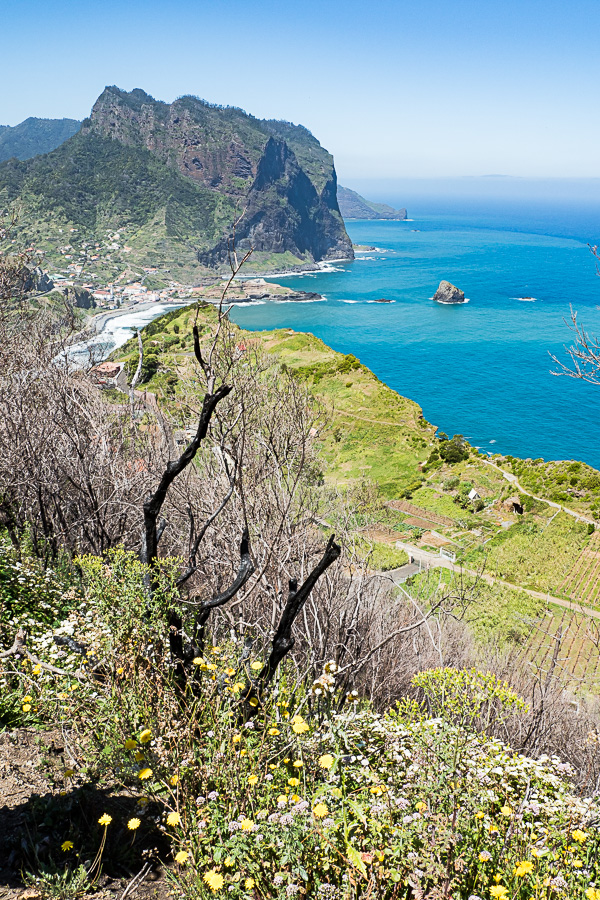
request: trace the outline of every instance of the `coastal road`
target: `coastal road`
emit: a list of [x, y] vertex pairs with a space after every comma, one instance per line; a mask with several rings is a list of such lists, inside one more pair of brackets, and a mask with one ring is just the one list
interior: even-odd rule
[[525, 588], [487, 574], [468, 569], [454, 563], [450, 560], [416, 546], [398, 541], [396, 547], [405, 551], [414, 562], [399, 568], [378, 573], [382, 576], [387, 576], [396, 584], [402, 584], [412, 575], [429, 568], [445, 568], [457, 573], [465, 573], [473, 577], [479, 577], [490, 585], [499, 584], [509, 589], [522, 591], [532, 597], [543, 601], [595, 619], [600, 619], [600, 611], [545, 593]]

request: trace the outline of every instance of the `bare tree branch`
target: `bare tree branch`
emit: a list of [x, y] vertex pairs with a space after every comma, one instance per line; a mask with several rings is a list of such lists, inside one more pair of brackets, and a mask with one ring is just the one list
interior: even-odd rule
[[204, 400], [196, 434], [194, 438], [178, 459], [167, 464], [156, 490], [147, 496], [143, 504], [144, 520], [144, 527], [141, 557], [141, 561], [152, 567], [158, 554], [157, 521], [170, 486], [177, 477], [193, 460], [202, 441], [206, 436], [212, 415], [219, 402], [231, 392], [231, 387], [223, 385], [211, 394], [206, 394]]
[[552, 354], [549, 354], [552, 360], [559, 367], [559, 371], [552, 371], [552, 374], [558, 376], [563, 375], [582, 380], [595, 385], [600, 385], [600, 340], [594, 335], [590, 335], [578, 322], [577, 312], [571, 306], [571, 321], [564, 320], [566, 325], [574, 335], [574, 342], [569, 346], [565, 345], [565, 350], [571, 361], [572, 367], [565, 363]]

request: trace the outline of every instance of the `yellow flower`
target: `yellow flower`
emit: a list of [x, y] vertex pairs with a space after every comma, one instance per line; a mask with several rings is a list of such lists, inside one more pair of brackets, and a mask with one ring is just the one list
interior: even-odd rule
[[170, 777], [169, 782], [172, 786], [176, 786], [177, 785], [179, 780], [179, 775], [175, 774]]
[[275, 736], [280, 734], [280, 730], [274, 727], [271, 727], [268, 732], [270, 736]]
[[131, 738], [126, 740], [124, 745], [126, 750], [130, 750], [135, 749], [137, 745], [137, 741]]
[[193, 660], [193, 664], [197, 666], [205, 666], [205, 663], [203, 659], [199, 657], [195, 657]]
[[27, 696], [23, 697], [23, 702], [29, 702], [33, 699], [31, 695], [25, 695]]
[[236, 670], [234, 668], [228, 667], [225, 671], [228, 676], [232, 676], [234, 675]]
[[167, 824], [170, 826], [175, 826], [179, 824], [181, 820], [179, 812], [171, 812], [167, 817]]
[[234, 866], [234, 861], [232, 857], [231, 856], [227, 856], [224, 861], [224, 865], [229, 868]]
[[295, 777], [291, 777], [293, 778], [288, 779], [288, 785], [291, 787], [295, 787], [299, 785], [299, 779]]
[[284, 794], [277, 796], [277, 802], [280, 803], [286, 803], [287, 801], [287, 796]]
[[256, 661], [251, 664], [251, 669], [257, 671], [261, 669], [263, 665], [260, 661]]
[[61, 849], [66, 852], [72, 849], [74, 845], [72, 841], [68, 840], [65, 840], [61, 845]]
[[299, 735], [304, 733], [309, 730], [309, 726], [305, 721], [301, 719], [298, 722], [299, 717], [295, 717], [295, 720], [292, 720], [292, 729], [294, 733]]
[[100, 825], [107, 826], [111, 823], [112, 819], [112, 817], [108, 814], [106, 813], [102, 815], [98, 821]]
[[224, 877], [214, 869], [212, 869], [205, 873], [203, 877], [204, 881], [213, 892], [219, 891], [224, 885]]
[[175, 856], [175, 861], [180, 864], [185, 864], [189, 856], [188, 852], [181, 850]]
[[298, 794], [294, 794], [290, 796], [289, 801], [291, 803], [295, 803], [299, 802], [301, 798]]
[[248, 701], [249, 705], [252, 707], [257, 707], [258, 705], [258, 699], [255, 697], [251, 697]]
[[147, 728], [142, 731], [139, 737], [140, 743], [148, 743], [152, 738], [152, 734], [151, 730]]
[[522, 861], [516, 866], [514, 874], [518, 877], [522, 877], [529, 874], [533, 871], [534, 867], [532, 861]]
[[588, 900], [600, 900], [600, 889], [596, 889], [591, 887], [585, 890], [585, 895]]
[[38, 664], [36, 664], [32, 670], [32, 674], [35, 675], [39, 675], [41, 672], [41, 666]]
[[31, 709], [31, 704], [27, 703], [25, 703], [24, 705], [23, 703], [22, 710], [25, 712], [29, 712]]
[[133, 831], [135, 830], [140, 826], [141, 822], [139, 818], [134, 817], [129, 820], [127, 824], [128, 829]]
[[293, 764], [293, 767], [297, 768], [301, 768], [303, 765], [302, 761], [300, 760], [295, 760]]
[[416, 805], [415, 809], [416, 808], [418, 812], [422, 812], [427, 809], [427, 805], [424, 801], [419, 801]]
[[117, 674], [121, 675], [124, 671], [124, 667], [120, 667], [116, 669], [117, 673]]
[[254, 774], [253, 774], [248, 777], [248, 783], [253, 786], [254, 785], [258, 782], [258, 778], [259, 777]]
[[144, 768], [138, 773], [138, 777], [142, 780], [145, 780], [151, 777], [153, 773], [151, 768]]
[[508, 817], [512, 815], [512, 808], [506, 805], [501, 808], [500, 812], [502, 816]]
[[244, 831], [252, 831], [254, 827], [254, 825], [253, 821], [247, 818], [244, 818], [241, 823], [241, 830]]
[[254, 879], [251, 877], [249, 877], [245, 879], [244, 886], [246, 890], [250, 890], [254, 887], [255, 883]]
[[318, 803], [313, 809], [313, 815], [317, 818], [324, 818], [328, 814], [328, 810], [327, 806], [323, 803]]
[[334, 757], [329, 754], [325, 754], [319, 758], [318, 762], [319, 766], [327, 770], [331, 769], [334, 763]]
[[237, 691], [241, 691], [245, 686], [246, 685], [242, 682], [237, 682], [233, 684], [233, 689]]
[[134, 755], [135, 760], [138, 762], [144, 761], [145, 757], [144, 752], [140, 750], [137, 750]]
[[240, 755], [242, 756], [246, 756], [248, 751], [246, 751], [248, 750], [244, 748], [240, 750]]
[[578, 841], [576, 842], [582, 843], [586, 841], [588, 835], [580, 829], [577, 829], [572, 832], [572, 836], [573, 840]]
[[239, 734], [234, 734], [232, 738], [233, 743], [239, 743], [241, 740], [241, 735]]
[[499, 885], [495, 885], [490, 888], [490, 893], [492, 898], [495, 898], [495, 900], [502, 900], [506, 897], [508, 892], [506, 887]]
[[480, 820], [484, 818], [484, 814], [482, 811], [478, 811], [475, 816], [476, 819]]

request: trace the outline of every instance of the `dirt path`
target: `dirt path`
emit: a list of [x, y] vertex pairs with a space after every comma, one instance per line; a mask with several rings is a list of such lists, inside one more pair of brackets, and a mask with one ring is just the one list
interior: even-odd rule
[[500, 472], [507, 481], [515, 486], [519, 492], [545, 503], [559, 511], [563, 511], [577, 520], [590, 524], [597, 524], [594, 520], [572, 510], [562, 505], [542, 497], [537, 496], [526, 490], [519, 482], [516, 475], [505, 471], [494, 463], [488, 460], [482, 459], [482, 462], [496, 469], [496, 471]]
[[[545, 593], [521, 587], [512, 583], [485, 573], [480, 573], [456, 564], [450, 560], [410, 544], [398, 541], [395, 545], [409, 554], [412, 558], [426, 567], [442, 567], [458, 573], [465, 573], [473, 577], [480, 577], [489, 584], [499, 584], [512, 590], [519, 590], [535, 598], [587, 616], [596, 619], [600, 619], [600, 612], [589, 607], [576, 603]], [[389, 575], [393, 578], [394, 573], [401, 570], [391, 570], [381, 575]]]
[[362, 421], [378, 425], [387, 425], [397, 427], [403, 427], [408, 424], [408, 421], [396, 422], [392, 422], [384, 420], [374, 419], [362, 416], [342, 410], [334, 408], [332, 413], [353, 418]]

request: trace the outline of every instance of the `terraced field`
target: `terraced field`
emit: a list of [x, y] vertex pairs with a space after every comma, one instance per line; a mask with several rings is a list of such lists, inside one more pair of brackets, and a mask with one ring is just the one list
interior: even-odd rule
[[519, 655], [518, 664], [525, 665], [535, 672], [539, 672], [543, 681], [553, 670], [556, 676], [563, 676], [571, 688], [580, 686], [596, 692], [600, 691], [600, 631], [598, 623], [591, 620], [587, 617], [568, 610], [559, 610], [555, 608], [546, 612], [531, 630], [529, 638]]
[[572, 599], [579, 603], [594, 606], [600, 605], [600, 532], [596, 531], [592, 536], [588, 544], [583, 550], [565, 579], [561, 587]]

